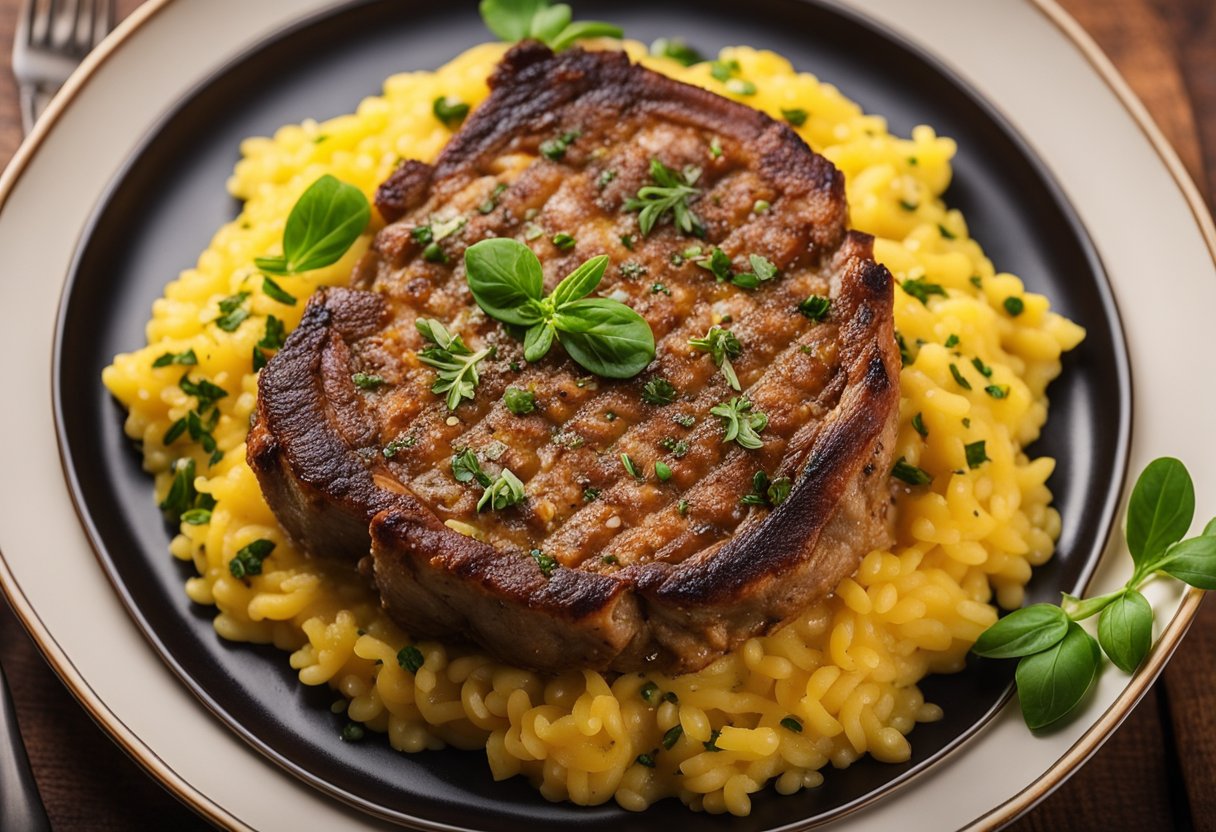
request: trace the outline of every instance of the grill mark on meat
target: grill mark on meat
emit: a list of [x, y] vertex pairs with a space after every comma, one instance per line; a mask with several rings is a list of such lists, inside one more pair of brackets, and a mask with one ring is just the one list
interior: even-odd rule
[[[464, 634], [506, 659], [537, 668], [696, 669], [751, 635], [767, 632], [813, 599], [829, 593], [866, 551], [887, 541], [886, 476], [866, 476], [891, 467], [899, 361], [891, 328], [891, 276], [871, 259], [871, 238], [846, 231], [843, 183], [838, 172], [785, 126], [743, 106], [630, 65], [623, 55], [570, 50], [557, 56], [535, 43], [513, 48], [491, 78], [492, 93], [432, 166], [406, 161], [377, 192], [377, 206], [388, 223], [351, 279], [356, 290], [330, 289], [313, 296], [303, 322], [261, 375], [257, 422], [250, 436], [249, 459], [281, 524], [311, 553], [361, 559], [371, 550], [376, 583], [389, 613], [416, 636]], [[584, 260], [603, 252], [612, 260], [597, 294], [620, 297], [646, 319], [656, 336], [656, 360], [634, 380], [614, 381], [587, 376], [556, 346], [537, 364], [524, 362], [521, 344], [474, 305], [464, 276], [463, 249], [491, 235], [526, 238], [543, 263], [546, 292]], [[675, 169], [701, 167], [692, 207], [707, 228], [705, 242], [683, 236], [667, 221], [644, 238], [622, 204], [647, 184], [652, 157]], [[438, 318], [474, 350], [493, 345], [474, 398], [452, 412], [429, 389], [435, 373], [416, 359], [426, 345], [414, 325], [419, 316]], [[449, 466], [453, 452], [473, 448], [491, 478], [505, 466], [524, 481], [528, 499], [517, 508], [477, 514], [481, 488], [455, 483]], [[723, 248], [737, 272], [748, 271], [748, 254], [765, 256], [781, 274], [752, 292], [716, 281], [710, 271], [670, 257], [691, 245]], [[757, 451], [722, 442], [722, 426], [710, 407], [742, 394], [770, 418]], [[718, 322], [730, 328], [744, 348], [733, 364], [745, 393], [732, 391], [710, 357], [687, 344]], [[795, 481], [787, 502], [774, 509], [740, 504], [757, 469]], [[412, 230], [457, 218], [466, 224], [441, 243], [448, 263], [427, 263]], [[643, 404], [642, 386], [657, 376], [672, 382], [681, 394], [673, 405]], [[534, 390], [538, 409], [527, 417], [511, 414], [501, 399], [508, 386]], [[812, 324], [796, 312], [797, 303], [812, 293], [833, 297], [829, 319]], [[579, 133], [559, 160], [543, 158], [540, 143], [572, 130]], [[377, 373], [388, 383], [376, 391], [357, 391], [349, 378], [357, 371]], [[562, 565], [547, 579], [526, 552], [538, 547]], [[549, 240], [558, 231], [576, 237], [572, 251], [560, 251]], [[478, 540], [451, 531], [444, 520], [473, 524]], [[638, 482], [623, 469], [623, 452], [647, 475]], [[672, 467], [671, 481], [660, 483], [653, 471], [658, 460]], [[667, 438], [688, 443], [681, 455], [660, 444]], [[696, 417], [691, 429], [672, 421], [676, 414]], [[771, 203], [764, 215], [751, 210], [757, 198]], [[716, 159], [707, 150], [715, 138], [724, 152]], [[492, 210], [477, 210], [494, 194]]]

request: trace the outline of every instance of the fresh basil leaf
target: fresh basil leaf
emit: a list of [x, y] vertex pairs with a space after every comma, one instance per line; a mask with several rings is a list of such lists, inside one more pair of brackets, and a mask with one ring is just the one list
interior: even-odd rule
[[1170, 547], [1163, 558], [1156, 564], [1157, 568], [1190, 585], [1202, 589], [1216, 589], [1216, 537], [1206, 532], [1202, 535], [1182, 541]]
[[1164, 457], [1155, 460], [1146, 467], [1136, 482], [1127, 509], [1126, 540], [1136, 566], [1149, 565], [1165, 552], [1168, 547], [1182, 538], [1189, 528], [1193, 518], [1195, 503], [1193, 483], [1183, 463], [1174, 458]]
[[508, 42], [515, 42], [530, 36], [532, 29], [532, 22], [539, 12], [548, 6], [548, 0], [482, 0], [479, 7], [481, 16], [487, 28], [502, 40]]
[[551, 295], [555, 307], [558, 311], [565, 305], [588, 295], [598, 286], [609, 263], [609, 257], [601, 255], [585, 262], [563, 279], [555, 288]]
[[577, 21], [567, 26], [555, 37], [549, 42], [549, 46], [555, 51], [561, 51], [569, 47], [577, 40], [601, 37], [618, 38], [623, 37], [623, 30], [619, 27], [605, 22], [593, 21]]
[[465, 261], [468, 285], [478, 305], [490, 316], [503, 322], [523, 326], [532, 326], [544, 318], [539, 302], [543, 296], [543, 270], [539, 260], [530, 248], [515, 240], [504, 238], [493, 238], [478, 242], [465, 251]]
[[1101, 647], [1116, 666], [1128, 673], [1132, 673], [1140, 665], [1150, 649], [1152, 639], [1153, 611], [1149, 603], [1141, 593], [1130, 588], [1118, 599], [1104, 609], [1099, 620], [1098, 637]]
[[1011, 658], [1025, 656], [1048, 649], [1065, 637], [1069, 626], [1069, 618], [1060, 607], [1048, 604], [1036, 604], [1009, 613], [982, 633], [972, 649], [978, 655], [990, 658]]
[[524, 344], [525, 352], [525, 360], [532, 362], [538, 361], [548, 353], [551, 347], [555, 332], [552, 322], [545, 321], [534, 325], [526, 331]]
[[1202, 534], [1205, 536], [1216, 536], [1216, 518], [1212, 518], [1205, 527]]
[[279, 258], [259, 258], [254, 261], [260, 270], [275, 274], [297, 274], [325, 267], [337, 262], [350, 248], [366, 228], [371, 216], [369, 202], [359, 189], [326, 173], [307, 188], [296, 203], [288, 217], [283, 236], [283, 256]]
[[630, 378], [643, 370], [655, 356], [654, 336], [647, 322], [634, 310], [619, 302], [601, 297], [571, 302], [555, 312], [553, 323], [558, 331], [558, 339], [572, 359], [589, 371], [606, 378]]
[[1069, 622], [1067, 632], [1055, 645], [1041, 652], [1023, 657], [1019, 662], [1015, 676], [1020, 703], [1026, 724], [1033, 730], [1041, 729], [1057, 721], [1074, 709], [1085, 696], [1093, 682], [1100, 664], [1100, 651], [1097, 642], [1077, 623]]
[[563, 31], [570, 23], [572, 19], [572, 8], [566, 4], [558, 4], [553, 6], [539, 8], [532, 17], [529, 27], [529, 36], [548, 44]]

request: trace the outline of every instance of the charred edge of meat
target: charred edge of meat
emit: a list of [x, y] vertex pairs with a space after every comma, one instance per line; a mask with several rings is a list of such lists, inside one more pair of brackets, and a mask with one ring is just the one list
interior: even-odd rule
[[371, 468], [350, 449], [374, 440], [374, 427], [364, 418], [349, 370], [350, 356], [348, 342], [378, 330], [385, 314], [382, 301], [374, 294], [340, 288], [322, 289], [310, 300], [300, 325], [289, 337], [283, 349], [261, 372], [255, 423], [247, 439], [247, 459], [267, 499], [284, 526], [308, 552], [353, 560], [366, 557], [370, 543], [368, 524], [375, 513], [391, 506], [394, 494], [376, 486]]

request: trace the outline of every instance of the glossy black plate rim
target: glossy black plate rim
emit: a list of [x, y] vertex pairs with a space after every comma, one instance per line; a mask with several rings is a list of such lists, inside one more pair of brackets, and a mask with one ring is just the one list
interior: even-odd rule
[[[87, 245], [124, 180], [147, 149], [165, 129], [198, 95], [265, 49], [339, 14], [377, 4], [379, 0], [354, 0], [307, 15], [245, 49], [196, 84], [148, 130], [102, 194], [78, 240], [57, 313], [52, 361], [53, 410], [63, 470], [78, 517], [101, 567], [139, 629], [163, 661], [189, 690], [239, 737], [277, 765], [317, 789], [374, 816], [419, 829], [465, 829], [396, 811], [332, 784], [260, 738], [210, 694], [166, 646], [121, 575], [90, 512], [65, 426], [66, 414], [61, 368], [66, 357], [63, 349], [65, 322]], [[1090, 583], [1113, 529], [1113, 519], [1124, 490], [1131, 436], [1132, 377], [1122, 319], [1101, 259], [1087, 230], [1050, 171], [1008, 118], [945, 62], [868, 15], [832, 0], [787, 0], [820, 8], [866, 29], [877, 38], [896, 45], [950, 83], [1015, 146], [1068, 223], [1093, 273], [1103, 315], [1111, 328], [1116, 348], [1112, 356], [1118, 381], [1118, 437], [1113, 476], [1093, 527], [1098, 529], [1091, 552], [1068, 591], [1078, 593]], [[773, 832], [809, 828], [841, 818], [909, 784], [969, 741], [1003, 709], [1013, 693], [1010, 672], [1002, 694], [980, 718], [934, 753], [914, 763], [876, 789], [825, 812], [772, 828]]]

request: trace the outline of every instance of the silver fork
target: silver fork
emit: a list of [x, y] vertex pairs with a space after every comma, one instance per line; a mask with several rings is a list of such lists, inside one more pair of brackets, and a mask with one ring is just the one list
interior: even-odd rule
[[13, 69], [19, 84], [23, 127], [28, 134], [52, 97], [83, 59], [110, 31], [114, 23], [114, 0], [25, 0], [18, 23], [13, 52]]

